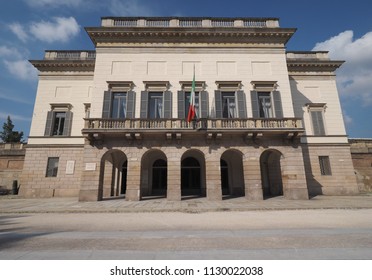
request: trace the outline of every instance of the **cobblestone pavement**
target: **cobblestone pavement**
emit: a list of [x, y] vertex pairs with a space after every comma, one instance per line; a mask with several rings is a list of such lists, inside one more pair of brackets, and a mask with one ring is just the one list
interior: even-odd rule
[[145, 212], [188, 212], [192, 213], [207, 212], [230, 211], [248, 211], [314, 209], [372, 209], [372, 194], [362, 194], [355, 196], [317, 196], [309, 200], [289, 200], [282, 197], [277, 197], [268, 199], [261, 201], [251, 201], [247, 200], [243, 197], [233, 198], [224, 197], [223, 201], [210, 201], [204, 197], [193, 198], [191, 197], [178, 201], [169, 201], [164, 198], [145, 198], [140, 201], [127, 201], [123, 198], [111, 199], [93, 202], [78, 202], [76, 198], [53, 198], [31, 199], [25, 199], [15, 196], [0, 196], [0, 213], [101, 213], [111, 212], [116, 213]]

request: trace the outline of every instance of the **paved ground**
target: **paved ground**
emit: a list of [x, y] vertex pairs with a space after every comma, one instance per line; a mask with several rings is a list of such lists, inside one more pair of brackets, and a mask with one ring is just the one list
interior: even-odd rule
[[122, 199], [109, 200], [97, 202], [79, 202], [75, 199], [67, 198], [37, 199], [24, 199], [14, 196], [0, 197], [0, 259], [170, 259], [367, 259], [372, 260], [372, 195], [360, 195], [356, 196], [318, 196], [310, 200], [287, 200], [281, 197], [258, 201], [248, 201], [243, 198], [226, 199], [218, 202], [211, 202], [205, 198], [189, 199], [171, 203], [165, 199], [147, 199], [137, 202], [129, 202]]
[[76, 198], [27, 199], [22, 199], [16, 196], [0, 196], [0, 213], [69, 213], [114, 212], [126, 213], [127, 212], [187, 212], [191, 213], [223, 211], [241, 211], [264, 210], [285, 210], [308, 209], [372, 209], [372, 194], [365, 194], [356, 196], [317, 196], [309, 200], [288, 200], [281, 197], [277, 197], [261, 201], [248, 201], [243, 197], [227, 199], [220, 201], [209, 201], [205, 198], [192, 198], [179, 201], [168, 201], [164, 198], [151, 198], [136, 202], [125, 201], [123, 198], [93, 202], [78, 202]]

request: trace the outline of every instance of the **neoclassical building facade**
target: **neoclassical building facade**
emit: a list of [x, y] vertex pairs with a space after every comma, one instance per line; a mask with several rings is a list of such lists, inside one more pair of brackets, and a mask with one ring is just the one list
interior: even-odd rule
[[[39, 82], [31, 128], [21, 180], [21, 196], [33, 197], [73, 196], [84, 202], [116, 197], [131, 200], [139, 200], [149, 197], [165, 197], [169, 200], [205, 196], [211, 200], [220, 200], [225, 196], [244, 196], [250, 200], [260, 200], [274, 196], [283, 196], [289, 199], [305, 199], [318, 194], [333, 195], [358, 193], [335, 80], [335, 71], [344, 62], [330, 60], [326, 52], [294, 52], [286, 50], [286, 44], [295, 32], [295, 28], [281, 28], [277, 18], [264, 18], [109, 17], [102, 18], [100, 27], [87, 27], [86, 31], [95, 46], [95, 51], [46, 51], [44, 59], [30, 61], [39, 71]], [[186, 122], [193, 77], [195, 75], [195, 98], [196, 118], [191, 122]]]

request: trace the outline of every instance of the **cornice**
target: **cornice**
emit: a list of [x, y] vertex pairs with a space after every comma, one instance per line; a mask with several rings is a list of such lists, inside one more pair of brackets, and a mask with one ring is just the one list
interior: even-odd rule
[[287, 65], [289, 73], [290, 72], [333, 72], [339, 68], [344, 62], [344, 61], [321, 60], [312, 60], [314, 61], [306, 60], [287, 60]]
[[89, 72], [93, 72], [94, 70], [95, 64], [95, 60], [30, 60], [29, 62], [36, 68], [40, 71], [42, 72], [47, 71], [64, 71]]
[[210, 27], [194, 28], [164, 27], [166, 28], [142, 27], [87, 27], [85, 29], [95, 45], [102, 43], [116, 43], [120, 42], [125, 43], [209, 43], [275, 43], [286, 44], [297, 29], [292, 28], [239, 28], [235, 27], [227, 28]]

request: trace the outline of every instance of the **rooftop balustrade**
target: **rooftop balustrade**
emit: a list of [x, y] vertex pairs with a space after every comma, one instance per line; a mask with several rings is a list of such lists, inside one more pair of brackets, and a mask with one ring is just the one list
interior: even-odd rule
[[44, 59], [47, 60], [94, 60], [96, 57], [96, 52], [94, 51], [56, 51], [52, 50], [54, 51], [46, 51], [45, 54]]
[[161, 18], [163, 17], [155, 18], [134, 18], [128, 17], [124, 18], [120, 17], [108, 17], [106, 18], [102, 18], [102, 27], [164, 27], [162, 28], [171, 27], [230, 27], [263, 28], [272, 28], [279, 27], [279, 20], [276, 18]]

